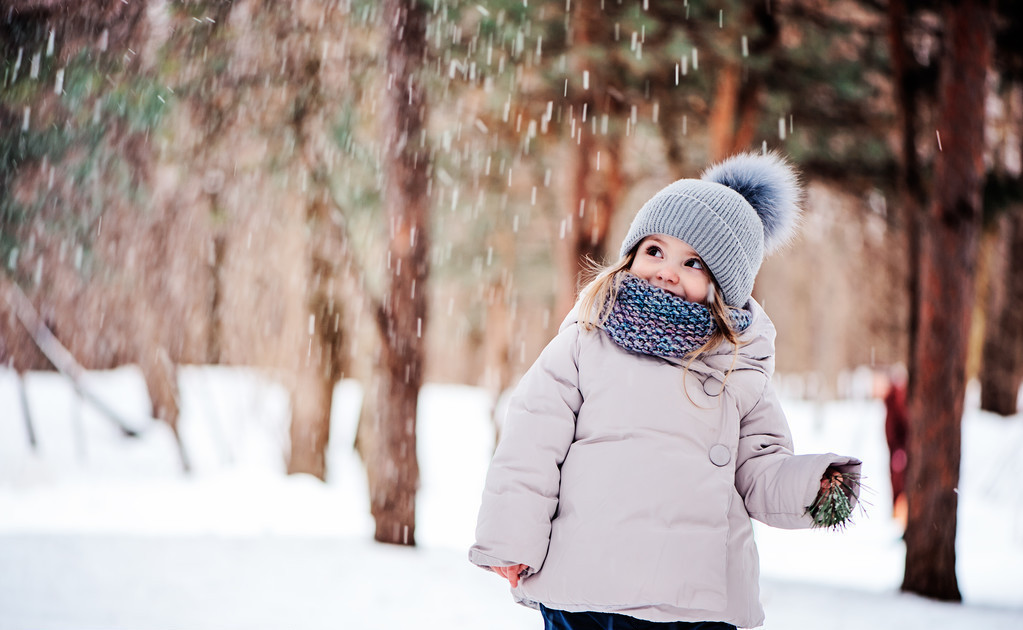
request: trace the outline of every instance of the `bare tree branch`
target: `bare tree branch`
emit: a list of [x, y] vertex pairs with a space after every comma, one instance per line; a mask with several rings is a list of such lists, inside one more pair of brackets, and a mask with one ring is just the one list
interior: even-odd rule
[[122, 417], [82, 384], [82, 377], [85, 371], [70, 352], [53, 334], [43, 321], [27, 297], [16, 283], [9, 281], [5, 295], [6, 299], [19, 321], [26, 329], [40, 350], [59, 372], [70, 379], [77, 394], [89, 402], [113, 423], [127, 437], [137, 437], [140, 433], [131, 427]]

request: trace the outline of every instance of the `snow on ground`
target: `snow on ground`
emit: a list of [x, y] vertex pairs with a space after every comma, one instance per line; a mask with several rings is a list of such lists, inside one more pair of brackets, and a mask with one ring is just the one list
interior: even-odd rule
[[[493, 437], [489, 416], [492, 401], [478, 388], [431, 384], [422, 392], [418, 439], [422, 484], [418, 500], [417, 549], [374, 544], [364, 474], [351, 448], [362, 393], [357, 383], [345, 381], [336, 390], [327, 482], [284, 474], [283, 454], [287, 447], [287, 398], [278, 385], [250, 370], [191, 366], [182, 370], [182, 435], [194, 472], [185, 477], [169, 429], [146, 418], [148, 402], [140, 373], [134, 368], [88, 374], [87, 385], [143, 433], [128, 439], [75, 395], [65, 379], [53, 373], [30, 373], [24, 378], [39, 447], [29, 447], [15, 373], [0, 369], [0, 630], [209, 628], [388, 629], [400, 627], [526, 629], [542, 627], [537, 613], [513, 604], [504, 583], [465, 561]], [[767, 629], [864, 628], [875, 630], [918, 628], [1023, 629], [1023, 485], [1007, 482], [1022, 475], [1023, 421], [984, 415], [971, 403], [964, 422], [957, 570], [964, 604], [945, 604], [899, 593], [904, 555], [900, 532], [891, 519], [882, 407], [876, 399], [819, 403], [785, 400], [799, 452], [835, 451], [863, 458], [871, 505], [844, 534], [757, 528]]]

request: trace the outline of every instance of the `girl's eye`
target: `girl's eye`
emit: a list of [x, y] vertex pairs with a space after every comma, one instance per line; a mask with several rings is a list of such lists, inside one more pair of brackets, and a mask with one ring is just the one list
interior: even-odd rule
[[687, 260], [684, 264], [686, 267], [690, 267], [699, 270], [704, 270], [704, 264], [701, 259], [696, 258], [692, 258]]
[[663, 257], [661, 250], [658, 246], [654, 245], [646, 247], [645, 253], [650, 256], [657, 257]]

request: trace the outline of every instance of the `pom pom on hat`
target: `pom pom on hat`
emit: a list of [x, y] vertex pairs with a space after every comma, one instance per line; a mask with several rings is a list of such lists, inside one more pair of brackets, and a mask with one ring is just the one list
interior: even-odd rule
[[775, 251], [794, 236], [800, 217], [801, 188], [795, 170], [777, 154], [737, 154], [708, 169], [700, 179], [681, 179], [666, 186], [645, 203], [634, 218], [620, 249], [623, 258], [645, 237], [655, 234], [666, 234], [686, 242], [698, 253], [721, 288], [725, 303], [741, 309], [750, 297], [755, 279], [765, 254]]
[[783, 158], [773, 152], [766, 154], [744, 153], [733, 156], [707, 169], [701, 176], [702, 180], [718, 183], [728, 187], [741, 194], [757, 213], [763, 225], [765, 254], [772, 253], [789, 242], [796, 232], [801, 214], [800, 203], [802, 195], [797, 175], [794, 170]]

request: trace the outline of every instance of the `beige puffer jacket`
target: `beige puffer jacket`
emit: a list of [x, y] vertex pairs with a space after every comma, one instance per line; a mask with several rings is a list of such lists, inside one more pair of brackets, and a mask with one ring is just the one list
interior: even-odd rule
[[788, 424], [771, 385], [775, 328], [753, 299], [746, 307], [754, 315], [736, 359], [728, 343], [684, 369], [679, 361], [632, 353], [618, 346], [602, 331], [585, 332], [571, 315], [516, 388], [486, 482], [470, 561], [483, 567], [525, 564], [529, 567], [513, 594], [520, 603], [570, 611], [616, 612], [654, 621], [723, 621], [745, 628], [763, 623], [758, 587], [759, 569], [750, 516], [778, 528], [805, 528], [812, 524], [805, 511], [818, 492], [821, 477], [828, 465], [859, 474], [859, 460], [833, 455], [794, 455]]

